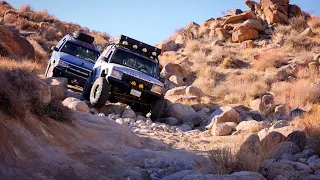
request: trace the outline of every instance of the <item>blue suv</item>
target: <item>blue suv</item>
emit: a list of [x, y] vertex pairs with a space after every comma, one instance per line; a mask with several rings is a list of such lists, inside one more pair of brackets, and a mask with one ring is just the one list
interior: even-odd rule
[[71, 84], [81, 86], [83, 87], [87, 79], [93, 68], [96, 61], [100, 55], [98, 47], [93, 44], [94, 38], [89, 35], [79, 31], [75, 31], [72, 35], [67, 35], [62, 38], [57, 45], [52, 47], [53, 52], [45, 72], [45, 77], [66, 77]]

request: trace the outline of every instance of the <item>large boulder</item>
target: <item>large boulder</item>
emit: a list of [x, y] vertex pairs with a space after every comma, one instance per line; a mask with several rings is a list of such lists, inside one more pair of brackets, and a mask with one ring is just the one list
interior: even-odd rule
[[259, 37], [259, 33], [258, 30], [249, 27], [244, 25], [240, 25], [236, 27], [235, 26], [232, 36], [232, 41], [235, 42], [243, 42], [247, 40], [254, 40], [258, 38]]
[[251, 19], [255, 18], [256, 17], [254, 13], [249, 11], [242, 13], [237, 15], [231, 16], [226, 19], [223, 24], [223, 26], [230, 23], [236, 23], [240, 21]]
[[241, 119], [237, 111], [231, 107], [229, 106], [224, 106], [217, 109], [207, 118], [206, 118], [202, 124], [202, 125], [206, 125], [207, 130], [208, 129], [211, 129], [214, 123], [218, 123], [231, 122], [239, 123]]
[[248, 132], [252, 133], [259, 132], [261, 130], [270, 126], [269, 124], [263, 121], [259, 122], [254, 120], [250, 120], [248, 121], [244, 121], [240, 122], [236, 128], [237, 131], [242, 132]]
[[183, 86], [185, 84], [182, 77], [180, 76], [174, 75], [170, 77], [169, 80], [178, 86]]
[[191, 122], [194, 125], [198, 125], [205, 119], [210, 115], [210, 109], [206, 108], [204, 108], [194, 114], [191, 118], [190, 117], [187, 121], [187, 122]]
[[203, 96], [204, 96], [204, 92], [199, 88], [194, 86], [188, 86], [185, 91], [186, 95], [189, 96], [196, 96], [200, 98]]
[[260, 140], [259, 141], [259, 136], [255, 134], [251, 134], [253, 135], [250, 135], [240, 147], [240, 148], [236, 156], [237, 160], [240, 164], [239, 163], [239, 167], [245, 168], [247, 170], [253, 171], [257, 171], [259, 168], [261, 161], [262, 163], [263, 157], [263, 151]]
[[274, 112], [275, 107], [273, 95], [269, 94], [265, 94], [263, 95], [262, 95], [258, 98], [252, 101], [250, 105], [250, 106], [252, 110], [260, 112], [262, 115], [266, 115], [267, 116]]
[[251, 19], [247, 20], [241, 24], [244, 26], [255, 29], [258, 31], [264, 31], [264, 27], [260, 20], [254, 19]]
[[76, 110], [82, 112], [89, 113], [89, 109], [88, 105], [84, 102], [79, 100], [80, 101], [75, 101], [69, 104], [68, 107], [71, 109]]
[[181, 103], [173, 103], [168, 107], [167, 114], [168, 117], [172, 117], [176, 118], [180, 122], [182, 122], [186, 121], [195, 114], [196, 114], [196, 111], [191, 107], [187, 105], [179, 104]]
[[6, 47], [7, 47], [11, 54], [14, 54], [15, 56], [19, 56], [30, 59], [34, 59], [35, 57], [35, 52], [34, 48], [30, 42], [25, 38], [19, 35], [17, 32], [13, 31], [6, 26], [4, 25], [0, 25], [0, 41], [3, 42]]
[[121, 117], [123, 118], [127, 118], [136, 119], [136, 113], [131, 109], [125, 109], [122, 114]]
[[167, 91], [165, 95], [166, 97], [170, 96], [174, 96], [185, 95], [186, 93], [187, 86], [183, 86], [179, 87], [173, 88]]
[[292, 142], [288, 141], [284, 142], [282, 142], [277, 145], [270, 150], [266, 155], [265, 157], [268, 159], [277, 159], [281, 157], [285, 153], [293, 155], [299, 153], [301, 150], [297, 145]]
[[228, 31], [222, 28], [217, 28], [216, 27], [215, 32], [218, 38], [222, 40], [226, 40], [231, 38], [231, 36], [228, 32]]
[[300, 16], [304, 15], [303, 14], [303, 12], [300, 7], [294, 4], [293, 5], [289, 4], [289, 15], [288, 13], [289, 18]]
[[184, 78], [186, 78], [188, 75], [188, 73], [184, 68], [177, 64], [171, 63], [167, 63], [169, 64], [166, 64], [163, 68], [161, 72], [161, 74], [163, 77], [168, 79], [169, 78], [174, 75]]
[[176, 51], [178, 47], [176, 43], [174, 43], [176, 42], [172, 40], [168, 40], [166, 41], [162, 41], [158, 46], [163, 52], [168, 51]]
[[89, 112], [89, 108], [87, 104], [84, 102], [76, 98], [70, 97], [67, 98], [62, 101], [62, 105], [71, 109], [78, 111], [87, 113]]
[[288, 21], [289, 2], [289, 0], [262, 0], [260, 1], [261, 9], [262, 9], [265, 16], [265, 18], [269, 24], [280, 23], [287, 23]]
[[263, 151], [263, 155], [264, 157], [268, 154], [270, 150], [274, 148], [275, 146], [284, 141], [285, 141], [286, 137], [280, 133], [278, 132], [270, 132], [272, 133], [268, 133], [265, 137], [261, 139], [261, 146]]
[[211, 134], [214, 136], [225, 136], [230, 135], [233, 129], [232, 128], [232, 127], [225, 123], [215, 123], [212, 128], [211, 130]]
[[307, 138], [304, 132], [302, 131], [295, 131], [291, 133], [288, 136], [287, 142], [288, 141], [295, 143], [302, 151], [304, 149], [307, 143]]
[[68, 80], [65, 78], [55, 77], [51, 77], [46, 80], [46, 81], [50, 88], [52, 97], [56, 99], [57, 100], [64, 100], [68, 93]]

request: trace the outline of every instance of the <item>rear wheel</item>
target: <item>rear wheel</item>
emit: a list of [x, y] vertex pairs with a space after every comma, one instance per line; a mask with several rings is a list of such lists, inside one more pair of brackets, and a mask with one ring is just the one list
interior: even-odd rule
[[151, 119], [154, 121], [158, 119], [158, 117], [159, 119], [161, 115], [163, 115], [165, 109], [166, 101], [164, 98], [162, 98], [158, 99], [152, 106], [151, 111]]
[[110, 85], [106, 80], [104, 77], [101, 77], [97, 79], [92, 86], [90, 93], [90, 102], [93, 106], [94, 107], [99, 108], [103, 107], [106, 103], [108, 99], [111, 86]]

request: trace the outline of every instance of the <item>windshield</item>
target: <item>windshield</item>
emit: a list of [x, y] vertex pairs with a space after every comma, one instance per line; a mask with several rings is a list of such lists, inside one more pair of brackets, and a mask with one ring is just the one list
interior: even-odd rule
[[115, 54], [111, 60], [111, 62], [123, 65], [137, 70], [146, 74], [150, 75], [154, 77], [157, 77], [157, 63], [153, 61], [138, 55], [119, 49], [118, 49]]
[[67, 42], [60, 51], [71, 55], [85, 60], [90, 62], [95, 63], [98, 57], [99, 57], [99, 53], [95, 51], [84, 47], [71, 42]]

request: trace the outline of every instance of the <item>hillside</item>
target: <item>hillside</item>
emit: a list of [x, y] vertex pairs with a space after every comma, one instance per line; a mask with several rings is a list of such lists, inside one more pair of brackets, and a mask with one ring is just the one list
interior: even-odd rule
[[0, 147], [0, 179], [69, 179], [184, 180], [230, 180], [257, 180], [278, 179], [315, 180], [320, 179], [320, 23], [319, 17], [304, 12], [298, 6], [290, 4], [289, 0], [261, 0], [257, 2], [247, 0], [248, 12], [237, 9], [230, 11], [225, 16], [212, 18], [200, 25], [192, 21], [170, 37], [157, 45], [163, 52], [160, 58], [162, 69], [161, 74], [165, 79], [165, 111], [160, 119], [152, 120], [141, 112], [135, 112], [127, 104], [109, 102], [101, 108], [93, 108], [88, 101], [81, 101], [79, 94], [69, 89], [67, 78], [42, 78], [43, 69], [50, 54], [50, 49], [62, 36], [75, 30], [81, 30], [95, 36], [95, 42], [100, 48], [104, 48], [110, 38], [107, 34], [88, 29], [76, 24], [63, 22], [50, 15], [46, 10], [36, 12], [28, 5], [15, 9], [3, 0], [0, 4]]
[[[16, 33], [24, 39], [25, 38], [30, 42], [34, 49], [34, 52], [28, 43], [20, 48], [23, 50], [18, 50], [16, 46], [4, 39], [3, 40], [4, 36], [2, 36], [1, 42], [1, 56], [8, 56], [12, 58], [22, 58], [17, 56], [20, 51], [26, 51], [25, 54], [21, 54], [23, 57], [26, 53], [29, 54], [28, 59], [34, 59], [41, 64], [46, 64], [51, 52], [50, 48], [55, 45], [64, 35], [73, 33], [75, 31], [82, 31], [88, 33], [94, 37], [95, 37], [95, 44], [99, 46], [100, 49], [103, 49], [106, 45], [109, 39], [109, 35], [103, 32], [98, 32], [79, 25], [74, 23], [69, 23], [59, 20], [55, 17], [49, 14], [47, 10], [37, 11], [33, 11], [29, 5], [25, 5], [17, 9], [13, 8], [11, 5], [4, 1], [1, 1], [0, 6], [0, 25], [4, 25], [7, 27], [2, 27], [0, 33], [4, 34], [8, 34], [8, 31], [13, 31], [11, 33]], [[27, 51], [24, 47], [28, 47]]]

